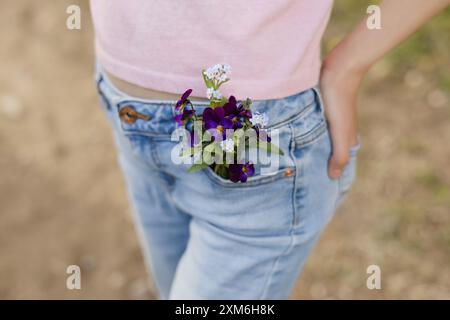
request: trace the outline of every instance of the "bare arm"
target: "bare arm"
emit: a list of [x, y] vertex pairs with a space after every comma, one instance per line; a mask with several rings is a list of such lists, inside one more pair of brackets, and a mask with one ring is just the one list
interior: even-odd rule
[[349, 158], [349, 148], [356, 143], [357, 126], [356, 121], [356, 102], [357, 92], [364, 75], [371, 66], [388, 52], [413, 33], [422, 25], [450, 4], [450, 0], [385, 0], [380, 4], [381, 12], [382, 29], [368, 30], [365, 19], [336, 47], [332, 51], [324, 61], [321, 80], [321, 86], [326, 107], [326, 114], [329, 124], [333, 147], [333, 152], [329, 165], [329, 176], [334, 179], [339, 177]]

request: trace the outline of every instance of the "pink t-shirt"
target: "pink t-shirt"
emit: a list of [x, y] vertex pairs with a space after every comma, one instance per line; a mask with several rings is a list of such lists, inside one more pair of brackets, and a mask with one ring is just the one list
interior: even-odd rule
[[132, 0], [91, 0], [91, 8], [96, 34], [96, 45], [97, 57], [104, 68], [117, 77], [137, 85], [155, 90], [180, 94], [192, 87], [194, 96], [207, 96], [200, 71], [218, 63], [228, 64], [232, 67], [231, 80], [221, 87], [221, 92], [227, 96], [233, 93], [239, 100], [248, 97], [256, 100], [286, 97], [317, 85], [320, 71], [320, 42], [328, 21], [333, 0]]

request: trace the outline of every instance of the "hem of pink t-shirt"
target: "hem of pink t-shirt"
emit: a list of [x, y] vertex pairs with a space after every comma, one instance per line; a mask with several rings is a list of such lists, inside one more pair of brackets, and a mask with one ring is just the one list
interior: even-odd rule
[[[137, 67], [118, 60], [108, 54], [96, 42], [96, 52], [97, 58], [101, 66], [113, 75], [123, 80], [138, 86], [168, 93], [181, 94], [188, 89], [193, 89], [192, 96], [201, 97], [206, 97], [206, 89], [202, 77], [193, 77], [156, 72], [149, 70], [142, 70]], [[227, 89], [225, 84], [220, 90], [224, 96], [234, 95], [238, 99], [242, 100], [248, 98], [255, 100], [280, 99], [306, 90], [316, 86], [319, 80], [320, 68], [320, 59], [303, 71], [301, 77], [289, 77], [281, 79], [253, 80], [233, 80], [233, 89]]]

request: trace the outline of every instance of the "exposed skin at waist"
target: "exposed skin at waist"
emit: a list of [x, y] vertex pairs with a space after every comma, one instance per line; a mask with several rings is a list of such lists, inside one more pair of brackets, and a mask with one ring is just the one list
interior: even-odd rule
[[[176, 94], [164, 92], [138, 86], [134, 84], [128, 82], [116, 77], [110, 73], [105, 70], [104, 71], [113, 85], [121, 91], [131, 96], [152, 100], [152, 99], [159, 100], [171, 100], [176, 101], [182, 96], [183, 92]], [[209, 100], [203, 97], [199, 97], [191, 96], [191, 101], [207, 101]]]

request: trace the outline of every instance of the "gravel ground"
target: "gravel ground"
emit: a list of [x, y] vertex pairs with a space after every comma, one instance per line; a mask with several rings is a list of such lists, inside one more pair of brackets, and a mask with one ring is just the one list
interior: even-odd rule
[[[92, 29], [86, 1], [34, 1], [17, 0], [0, 2], [0, 173], [0, 298], [17, 299], [69, 299], [82, 298], [123, 299], [154, 298], [152, 282], [148, 282], [130, 215], [123, 181], [117, 163], [108, 125], [99, 107], [92, 77], [94, 58], [92, 40]], [[437, 78], [438, 74], [448, 75], [448, 29], [440, 34], [441, 43], [433, 46], [413, 64], [402, 64], [388, 59], [376, 65], [368, 76], [359, 100], [361, 133], [364, 142], [359, 157], [359, 177], [352, 191], [321, 239], [292, 295], [293, 299], [414, 299], [450, 299], [450, 146], [450, 106], [447, 88]], [[339, 4], [325, 41], [326, 45], [332, 45], [348, 27]], [[77, 2], [82, 8], [82, 31], [70, 31], [65, 28], [66, 6]], [[78, 264], [82, 270], [82, 290], [66, 290], [66, 266]], [[382, 273], [382, 290], [368, 290], [366, 286], [366, 268], [371, 264], [380, 265]]]

